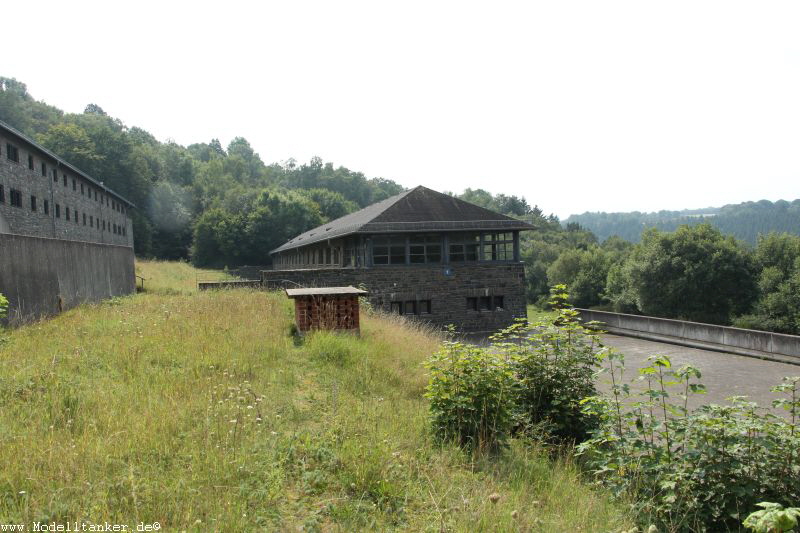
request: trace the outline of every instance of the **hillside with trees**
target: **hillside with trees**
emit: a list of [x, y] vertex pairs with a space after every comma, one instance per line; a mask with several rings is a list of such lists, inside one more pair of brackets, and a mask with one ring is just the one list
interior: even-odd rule
[[98, 104], [88, 104], [83, 113], [71, 114], [34, 99], [21, 81], [0, 77], [0, 119], [131, 200], [137, 207], [132, 213], [136, 254], [140, 256], [168, 259], [191, 259], [198, 265], [216, 266], [269, 263], [268, 252], [296, 234], [322, 223], [400, 192], [403, 188], [395, 182], [379, 178], [368, 178], [361, 173], [315, 158], [303, 164], [291, 159], [280, 163], [266, 164], [245, 138], [237, 137], [224, 148], [218, 140], [182, 146], [173, 142], [161, 142], [143, 128], [128, 126], [118, 119], [108, 116]]
[[635, 212], [619, 213], [589, 212], [568, 217], [565, 223], [577, 223], [595, 233], [600, 241], [605, 241], [608, 237], [617, 236], [632, 242], [639, 242], [644, 230], [654, 228], [664, 231], [673, 231], [684, 225], [697, 225], [707, 223], [717, 228], [724, 233], [754, 245], [759, 236], [773, 232], [800, 235], [800, 198], [790, 201], [781, 200], [774, 202], [763, 200], [726, 205], [722, 207], [676, 211], [662, 211], [649, 213]]

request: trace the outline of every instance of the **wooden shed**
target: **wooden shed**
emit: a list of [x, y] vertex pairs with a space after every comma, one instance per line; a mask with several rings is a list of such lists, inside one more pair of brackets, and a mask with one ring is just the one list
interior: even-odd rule
[[358, 333], [360, 328], [359, 315], [359, 296], [366, 295], [368, 292], [348, 285], [348, 287], [332, 287], [285, 289], [288, 297], [295, 300], [295, 307], [296, 323], [299, 331], [304, 332], [311, 330], [342, 330]]

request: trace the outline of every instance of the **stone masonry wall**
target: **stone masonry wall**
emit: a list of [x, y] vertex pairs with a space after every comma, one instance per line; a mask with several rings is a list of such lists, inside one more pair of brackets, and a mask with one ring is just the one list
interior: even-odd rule
[[[515, 319], [527, 317], [524, 286], [524, 265], [520, 263], [476, 263], [450, 267], [448, 276], [443, 265], [429, 266], [416, 265], [377, 267], [366, 269], [355, 268], [351, 269], [342, 268], [297, 270], [262, 270], [262, 284], [267, 288], [317, 287], [344, 286], [364, 286], [369, 292], [369, 298], [374, 308], [390, 312], [392, 301], [431, 300], [431, 311], [429, 315], [418, 315], [419, 319], [426, 320], [440, 328], [453, 323], [460, 332], [489, 332], [501, 329], [513, 323]], [[475, 311], [467, 308], [467, 297], [503, 296], [503, 310]]]
[[[0, 185], [3, 191], [0, 207], [0, 231], [42, 237], [133, 246], [133, 229], [130, 217], [124, 212], [128, 207], [118, 206], [116, 197], [62, 165], [58, 161], [21, 139], [0, 132]], [[21, 206], [11, 206], [11, 189], [21, 192]], [[18, 161], [9, 160], [7, 142], [17, 148]], [[31, 196], [36, 197], [36, 210], [32, 209]], [[126, 230], [115, 233], [113, 229], [115, 225]], [[29, 163], [29, 156], [33, 157], [33, 169]], [[44, 163], [44, 176], [41, 170]], [[67, 208], [70, 215], [67, 221]]]

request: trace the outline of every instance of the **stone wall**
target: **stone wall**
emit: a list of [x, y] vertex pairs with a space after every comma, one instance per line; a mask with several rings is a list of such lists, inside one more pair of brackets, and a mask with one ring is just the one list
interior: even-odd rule
[[[127, 213], [128, 208], [114, 195], [79, 174], [27, 141], [0, 130], [0, 186], [2, 190], [0, 201], [0, 215], [5, 223], [0, 222], [0, 232], [44, 237], [133, 246], [133, 233], [132, 222]], [[11, 190], [21, 192], [21, 205], [13, 206], [11, 200]], [[16, 149], [16, 161], [9, 157], [9, 144]], [[35, 197], [35, 210], [31, 197]]]
[[0, 234], [0, 290], [10, 301], [8, 321], [14, 325], [57, 313], [83, 303], [131, 293], [135, 290], [134, 254], [132, 247], [6, 234]]
[[578, 309], [583, 321], [598, 321], [603, 323], [603, 328], [611, 333], [630, 336], [671, 343], [744, 355], [759, 356], [788, 356], [791, 360], [800, 362], [800, 336], [789, 335], [670, 319], [582, 309]]
[[[392, 312], [392, 302], [416, 301], [421, 302], [430, 301], [430, 313], [417, 315], [418, 319], [428, 321], [438, 327], [454, 324], [458, 330], [466, 332], [492, 332], [512, 324], [516, 318], [523, 318], [527, 315], [524, 286], [524, 265], [520, 263], [477, 263], [450, 267], [414, 265], [361, 268], [340, 268], [297, 270], [267, 270], [262, 272], [262, 283], [267, 288], [354, 286], [367, 288], [372, 306], [387, 312]], [[467, 307], [467, 298], [478, 298], [487, 296], [503, 296], [503, 309], [473, 310]]]

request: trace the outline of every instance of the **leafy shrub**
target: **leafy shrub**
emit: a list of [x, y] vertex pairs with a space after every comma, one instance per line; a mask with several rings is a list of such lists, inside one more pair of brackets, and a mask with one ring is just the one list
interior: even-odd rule
[[[727, 406], [707, 405], [689, 412], [687, 407], [689, 395], [705, 392], [704, 387], [696, 381], [702, 374], [690, 365], [673, 369], [668, 356], [652, 356], [650, 365], [639, 370], [640, 379], [648, 384], [645, 390], [635, 395], [623, 378], [625, 368], [623, 355], [606, 350], [602, 354], [612, 378], [611, 398], [596, 397], [586, 401], [586, 409], [600, 418], [602, 423], [591, 439], [580, 445], [577, 449], [600, 483], [618, 493], [627, 492], [636, 499], [639, 515], [645, 520], [654, 521], [670, 530], [719, 530], [736, 529], [746, 511], [761, 501], [770, 500], [787, 504], [800, 499], [800, 437], [796, 428], [800, 411], [800, 378], [785, 378], [784, 383], [771, 389], [786, 396], [773, 404], [789, 411], [788, 420], [769, 413], [741, 397], [735, 397]], [[670, 395], [677, 388], [676, 400]]]
[[4, 318], [6, 316], [7, 312], [8, 305], [8, 301], [1, 292], [0, 295], [0, 318]]
[[793, 531], [800, 517], [800, 508], [785, 508], [780, 504], [768, 502], [763, 502], [756, 505], [764, 509], [751, 513], [745, 520], [743, 525], [757, 533], [781, 533]]
[[454, 439], [465, 445], [482, 448], [502, 444], [515, 429], [531, 434], [540, 440], [579, 441], [586, 438], [599, 421], [596, 416], [582, 410], [581, 399], [597, 394], [593, 382], [593, 372], [597, 363], [594, 354], [600, 347], [597, 337], [583, 328], [574, 309], [564, 307], [567, 297], [563, 286], [557, 286], [553, 293], [553, 304], [560, 308], [556, 320], [529, 325], [520, 322], [492, 337], [490, 345], [485, 348], [450, 341], [426, 363], [431, 373], [426, 395], [430, 401], [435, 434], [443, 440]]
[[576, 310], [566, 306], [568, 296], [563, 285], [557, 285], [552, 289], [550, 304], [558, 310], [558, 316], [552, 321], [526, 325], [518, 324], [506, 330], [494, 338], [494, 348], [504, 354], [512, 361], [519, 386], [517, 404], [522, 428], [540, 440], [551, 438], [564, 442], [579, 442], [586, 439], [599, 422], [597, 417], [583, 410], [581, 400], [597, 394], [594, 383], [594, 371], [597, 366], [596, 352], [601, 348], [599, 338], [581, 325]]
[[482, 348], [458, 342], [447, 341], [439, 351], [432, 356], [426, 364], [430, 372], [430, 378], [425, 395], [429, 400], [434, 433], [440, 441], [455, 441], [466, 447], [479, 450], [494, 449], [503, 444], [510, 435], [515, 422], [514, 415], [517, 397], [517, 383], [511, 362], [505, 357]]

